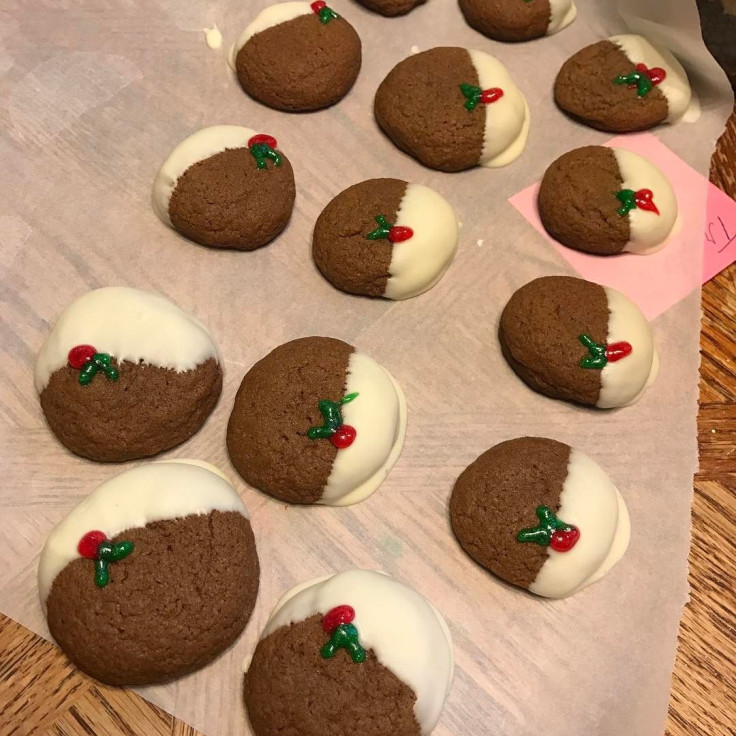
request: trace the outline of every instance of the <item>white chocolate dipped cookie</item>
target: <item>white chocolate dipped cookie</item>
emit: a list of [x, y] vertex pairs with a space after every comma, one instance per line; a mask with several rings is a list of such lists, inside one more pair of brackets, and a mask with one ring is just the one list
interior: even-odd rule
[[658, 360], [649, 323], [636, 305], [624, 295], [616, 290], [573, 277], [551, 276], [536, 279], [523, 286], [512, 295], [501, 316], [499, 338], [504, 356], [511, 367], [529, 387], [547, 396], [600, 408], [624, 407], [637, 401], [657, 376]]
[[566, 153], [549, 166], [541, 182], [538, 201], [540, 218], [547, 232], [558, 241], [574, 249], [598, 255], [612, 255], [624, 252], [643, 254], [654, 253], [665, 245], [675, 226], [678, 216], [678, 205], [672, 186], [663, 173], [647, 159], [626, 149], [600, 146], [586, 146]]
[[611, 132], [628, 132], [648, 129], [662, 123], [673, 123], [683, 118], [691, 103], [692, 95], [686, 71], [670, 52], [640, 35], [628, 34], [615, 36], [582, 49], [564, 63], [555, 81], [554, 90], [555, 99], [560, 108], [578, 120], [592, 127]]
[[401, 389], [392, 376], [373, 359], [340, 340], [323, 337], [306, 337], [281, 345], [254, 365], [245, 376], [236, 397], [228, 425], [227, 444], [231, 461], [243, 478], [253, 486], [281, 500], [293, 503], [317, 503], [331, 505], [348, 505], [364, 500], [378, 489], [397, 460], [403, 447], [407, 420], [406, 403]]
[[350, 293], [399, 299], [407, 299], [427, 291], [439, 281], [449, 266], [455, 253], [458, 237], [458, 225], [453, 209], [445, 199], [431, 188], [395, 179], [372, 179], [353, 185], [335, 197], [325, 208], [316, 222], [312, 243], [314, 260], [323, 275], [338, 289]]
[[166, 681], [200, 668], [230, 645], [242, 632], [254, 607], [259, 584], [259, 566], [254, 537], [244, 505], [226, 477], [216, 467], [195, 460], [174, 460], [143, 464], [110, 479], [93, 491], [51, 531], [40, 556], [38, 575], [39, 594], [52, 636], [75, 664], [86, 673], [106, 683], [117, 685], [140, 685]]
[[361, 41], [351, 24], [323, 0], [313, 2], [286, 2], [270, 6], [261, 11], [245, 28], [230, 51], [230, 63], [244, 91], [258, 101], [274, 109], [290, 112], [303, 112], [317, 110], [333, 105], [346, 95], [356, 80], [362, 63]]
[[74, 453], [94, 460], [110, 462], [136, 459], [153, 455], [176, 446], [196, 433], [214, 408], [221, 392], [222, 376], [219, 353], [212, 337], [204, 326], [161, 294], [124, 287], [105, 287], [87, 293], [72, 303], [61, 313], [41, 349], [36, 361], [34, 378], [41, 405], [50, 428], [61, 442]]
[[490, 0], [459, 0], [459, 5], [468, 24], [490, 38], [501, 41], [516, 42], [526, 41], [557, 33], [572, 23], [577, 15], [577, 11], [574, 0]]
[[189, 239], [206, 246], [250, 251], [268, 244], [284, 230], [291, 216], [295, 197], [295, 183], [291, 164], [272, 136], [244, 127], [232, 125], [218, 125], [201, 129], [182, 141], [164, 161], [154, 180], [152, 199], [154, 211], [164, 223]]
[[306, 736], [319, 736], [327, 732], [325, 721], [330, 722], [330, 733], [348, 733], [357, 721], [364, 736], [422, 736], [430, 733], [437, 724], [453, 677], [453, 651], [449, 630], [440, 613], [415, 590], [379, 572], [351, 570], [301, 584], [286, 594], [273, 610], [246, 673], [244, 687], [246, 707], [256, 736], [266, 736], [283, 727]]
[[606, 473], [587, 455], [565, 444], [546, 438], [524, 437], [500, 443], [488, 450], [463, 471], [456, 482], [450, 501], [450, 518], [455, 535], [466, 552], [480, 564], [507, 582], [547, 598], [563, 598], [574, 594], [605, 576], [627, 551], [630, 535], [630, 520], [624, 500]]
[[530, 122], [529, 109], [526, 100], [506, 69], [499, 61], [485, 52], [455, 47], [438, 47], [407, 57], [391, 70], [379, 87], [374, 100], [375, 118], [388, 137], [400, 148], [430, 168], [451, 172], [476, 166], [499, 167], [510, 164], [521, 154], [526, 144]]

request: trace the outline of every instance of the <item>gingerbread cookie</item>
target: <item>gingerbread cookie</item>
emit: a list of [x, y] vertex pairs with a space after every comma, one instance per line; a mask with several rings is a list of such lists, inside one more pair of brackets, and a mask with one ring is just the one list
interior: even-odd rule
[[249, 718], [255, 736], [270, 736], [277, 733], [304, 736], [341, 736], [358, 730], [362, 736], [422, 736], [430, 733], [437, 723], [450, 688], [454, 668], [452, 644], [448, 628], [440, 613], [418, 592], [381, 573], [353, 569], [305, 583], [289, 591], [273, 610], [247, 669], [244, 681], [244, 697]]
[[539, 214], [545, 228], [552, 237], [571, 248], [599, 255], [611, 255], [625, 251], [642, 254], [654, 253], [663, 246], [675, 226], [678, 212], [677, 201], [669, 181], [657, 167], [646, 159], [626, 149], [597, 146], [586, 146], [566, 153], [550, 165], [542, 179], [538, 199]]
[[51, 635], [70, 659], [83, 671], [101, 681], [112, 685], [142, 685], [167, 681], [202, 667], [231, 645], [243, 630], [253, 609], [259, 587], [259, 564], [252, 529], [243, 503], [224, 475], [216, 467], [190, 459], [143, 464], [104, 482], [51, 531], [41, 554], [38, 572], [39, 593]]
[[583, 48], [564, 63], [555, 81], [554, 90], [555, 100], [562, 110], [591, 127], [612, 132], [627, 132], [647, 129], [664, 122], [672, 123], [680, 119], [687, 111], [691, 98], [691, 91], [686, 73], [680, 64], [669, 51], [637, 35], [619, 35]]
[[254, 365], [245, 376], [237, 394], [227, 429], [227, 446], [233, 466], [249, 484], [281, 500], [293, 503], [318, 503], [330, 505], [348, 505], [363, 500], [377, 490], [397, 460], [403, 447], [407, 416], [403, 392], [389, 373], [373, 360], [342, 341], [325, 337], [308, 337], [291, 341], [277, 348]]
[[505, 581], [544, 597], [564, 598], [601, 579], [623, 556], [628, 546], [630, 534], [629, 516], [624, 500], [606, 473], [587, 455], [565, 444], [546, 438], [524, 437], [500, 443], [485, 452], [462, 472], [455, 485], [450, 500], [450, 517], [453, 530], [460, 544], [470, 557]]
[[118, 462], [151, 456], [180, 444], [197, 432], [216, 405], [223, 385], [219, 354], [211, 335], [203, 325], [160, 294], [124, 287], [106, 287], [89, 292], [75, 301], [63, 311], [40, 350], [35, 367], [35, 385], [46, 420], [57, 438], [73, 453], [97, 461]]
[[561, 275], [534, 279], [514, 293], [501, 314], [499, 338], [504, 356], [518, 376], [531, 388], [547, 396], [601, 408], [623, 407], [636, 402], [656, 377], [658, 361], [649, 324], [637, 306], [619, 291], [576, 278]]
[[291, 216], [295, 197], [295, 183], [291, 165], [273, 137], [244, 127], [229, 125], [220, 125], [202, 129], [190, 136], [177, 146], [160, 168], [153, 185], [153, 207], [160, 219], [189, 239], [206, 246], [250, 251], [269, 243], [285, 228]]
[[375, 12], [388, 17], [393, 17], [406, 14], [415, 8], [423, 4], [428, 0], [357, 0], [361, 5]]
[[350, 293], [399, 299], [411, 298], [428, 290], [438, 282], [448, 267], [456, 251], [458, 232], [457, 220], [449, 203], [435, 191], [425, 186], [394, 179], [372, 179], [352, 186], [335, 197], [321, 213], [316, 223], [313, 236], [313, 257], [320, 271], [338, 289]]
[[490, 38], [501, 41], [514, 42], [526, 41], [556, 33], [571, 24], [578, 13], [573, 0], [459, 0], [460, 7], [469, 25]]
[[378, 88], [374, 102], [374, 112], [376, 121], [396, 146], [431, 168], [449, 172], [463, 170], [479, 164], [490, 167], [504, 166], [515, 160], [525, 148], [529, 127], [529, 110], [525, 99], [505, 68], [498, 60], [484, 52], [455, 47], [438, 47], [408, 57], [393, 68]]
[[318, 110], [334, 104], [344, 97], [354, 84], [361, 66], [361, 42], [353, 27], [322, 0], [313, 2], [287, 2], [274, 5], [262, 10], [245, 29], [230, 51], [230, 62], [244, 91], [258, 101], [272, 108], [289, 112]]

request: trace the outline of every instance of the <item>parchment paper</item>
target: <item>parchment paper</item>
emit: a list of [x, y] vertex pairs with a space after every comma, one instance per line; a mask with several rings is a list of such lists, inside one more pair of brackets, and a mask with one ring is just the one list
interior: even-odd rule
[[[243, 637], [213, 665], [178, 682], [141, 691], [147, 698], [210, 735], [249, 733], [241, 698], [241, 663], [250, 653], [276, 599], [296, 582], [352, 566], [385, 570], [427, 595], [447, 617], [455, 643], [457, 675], [436, 736], [659, 736], [663, 729], [679, 619], [687, 594], [686, 570], [696, 438], [699, 296], [696, 292], [657, 319], [653, 327], [663, 366], [657, 384], [633, 407], [608, 413], [583, 410], [533, 394], [513, 375], [500, 354], [495, 335], [500, 311], [513, 290], [538, 275], [570, 272], [570, 268], [505, 200], [540, 177], [551, 160], [574, 146], [603, 142], [608, 136], [571, 123], [552, 104], [552, 81], [562, 62], [578, 48], [626, 28], [610, 0], [580, 1], [580, 17], [560, 35], [527, 44], [505, 45], [487, 40], [466, 26], [454, 0], [433, 0], [402, 19], [385, 20], [346, 0], [332, 2], [358, 29], [364, 44], [364, 67], [351, 95], [333, 109], [311, 115], [286, 115], [261, 107], [242, 94], [225, 63], [227, 47], [256, 11], [271, 1], [201, 0], [45, 0], [31, 4], [5, 0], [0, 17], [0, 94], [2, 179], [0, 183], [0, 235], [3, 267], [2, 384], [3, 462], [0, 587], [1, 611], [48, 637], [35, 590], [36, 559], [47, 533], [85, 494], [124, 467], [90, 463], [68, 455], [46, 428], [32, 384], [32, 361], [56, 316], [67, 303], [89, 289], [117, 283], [160, 290], [204, 321], [214, 333], [225, 359], [226, 383], [219, 406], [200, 434], [168, 455], [213, 461], [232, 475], [250, 511], [263, 567], [258, 605]], [[330, 334], [355, 344], [385, 365], [404, 387], [411, 412], [404, 454], [382, 489], [364, 503], [346, 509], [287, 507], [247, 487], [234, 473], [225, 453], [224, 432], [235, 391], [246, 370], [275, 345], [308, 334]], [[604, 580], [567, 601], [543, 601], [507, 587], [470, 561], [453, 539], [447, 519], [447, 499], [458, 473], [489, 445], [525, 433], [550, 436], [577, 446], [606, 467], [628, 502], [634, 534], [628, 555]], [[381, 78], [412, 49], [454, 44], [488, 50], [504, 61], [527, 97], [533, 114], [529, 145], [521, 158], [508, 168], [450, 175], [426, 170], [394, 148], [372, 122], [372, 96]], [[403, 303], [348, 297], [323, 281], [310, 260], [310, 230], [323, 205], [349, 184], [376, 176], [394, 176], [434, 186], [453, 203], [463, 224], [459, 254], [444, 279], [426, 295]], [[150, 207], [150, 187], [158, 166], [175, 144], [201, 126], [222, 123], [242, 124], [274, 134], [294, 165], [299, 193], [289, 230], [271, 246], [250, 254], [211, 251], [184, 241], [158, 221]], [[702, 45], [694, 0], [622, 1], [632, 26], [665, 35], [684, 53], [704, 111], [698, 123], [659, 128], [655, 135], [703, 173], [732, 103], [725, 79]], [[217, 52], [206, 47], [202, 29], [215, 23], [224, 31], [225, 45]], [[702, 242], [692, 242], [692, 268], [700, 269]]]

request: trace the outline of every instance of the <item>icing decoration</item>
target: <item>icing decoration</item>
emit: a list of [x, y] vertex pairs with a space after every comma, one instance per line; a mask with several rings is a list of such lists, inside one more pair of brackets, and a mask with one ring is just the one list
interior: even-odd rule
[[103, 371], [109, 380], [117, 381], [119, 377], [119, 372], [111, 363], [112, 357], [107, 353], [99, 353], [92, 345], [76, 345], [68, 352], [68, 362], [71, 367], [80, 371], [78, 381], [80, 385], [85, 386], [91, 383], [94, 377], [99, 371]]
[[578, 528], [559, 519], [548, 506], [538, 506], [535, 512], [540, 523], [535, 527], [522, 529], [517, 535], [517, 541], [523, 543], [533, 543], [542, 546], [548, 546], [559, 552], [568, 552], [574, 547], [580, 537], [580, 532]]
[[494, 103], [504, 95], [504, 91], [498, 87], [489, 88], [484, 90], [480, 87], [463, 83], [459, 85], [461, 92], [466, 99], [464, 106], [468, 111], [472, 111], [476, 108], [478, 104], [482, 104], [486, 105]]
[[330, 659], [342, 648], [346, 649], [354, 663], [361, 663], [365, 661], [366, 655], [364, 648], [360, 645], [358, 631], [352, 622], [356, 616], [353, 607], [342, 605], [329, 610], [323, 619], [323, 629], [330, 634], [330, 640], [320, 649], [321, 656], [325, 659]]
[[327, 6], [325, 0], [317, 0], [311, 3], [310, 6], [313, 12], [318, 15], [319, 19], [322, 24], [326, 24], [334, 19], [338, 19], [339, 15], [333, 10]]
[[319, 410], [323, 418], [323, 425], [312, 427], [308, 430], [308, 439], [329, 439], [336, 448], [341, 449], [349, 447], [354, 441], [357, 435], [355, 428], [349, 425], [344, 425], [342, 417], [341, 406], [353, 401], [359, 394], [356, 392], [345, 395], [338, 403], [326, 399], [319, 402]]
[[606, 366], [608, 362], [616, 362], [626, 357], [632, 353], [632, 346], [629, 342], [623, 341], [618, 342], [607, 345], [603, 345], [596, 342], [588, 335], [584, 334], [579, 336], [580, 342], [588, 349], [589, 354], [580, 360], [579, 366], [583, 368], [590, 369], [602, 369]]
[[250, 153], [256, 161], [258, 169], [267, 169], [267, 159], [271, 159], [278, 168], [282, 163], [282, 156], [276, 151], [277, 143], [276, 139], [269, 135], [263, 134], [258, 134], [251, 137], [248, 141], [247, 145]]
[[636, 88], [638, 97], [645, 97], [651, 90], [653, 86], [658, 85], [666, 78], [666, 71], [660, 67], [648, 68], [644, 63], [637, 63], [635, 67], [635, 71], [625, 75], [619, 75], [612, 82], [618, 85], [626, 84], [630, 88]]
[[95, 576], [95, 583], [98, 588], [106, 587], [109, 582], [109, 564], [123, 559], [133, 552], [134, 544], [130, 541], [123, 541], [116, 543], [109, 541], [104, 533], [96, 529], [85, 534], [78, 543], [78, 552], [83, 557], [94, 560]]
[[411, 238], [414, 233], [412, 228], [404, 226], [396, 226], [388, 222], [384, 215], [378, 215], [374, 218], [378, 226], [377, 228], [366, 235], [366, 239], [375, 240], [387, 239], [392, 243], [403, 242]]
[[651, 189], [640, 189], [635, 191], [631, 189], [622, 189], [615, 194], [616, 198], [620, 201], [622, 206], [617, 210], [617, 214], [621, 216], [625, 216], [631, 211], [638, 208], [639, 209], [659, 215], [659, 210], [653, 200], [653, 193]]

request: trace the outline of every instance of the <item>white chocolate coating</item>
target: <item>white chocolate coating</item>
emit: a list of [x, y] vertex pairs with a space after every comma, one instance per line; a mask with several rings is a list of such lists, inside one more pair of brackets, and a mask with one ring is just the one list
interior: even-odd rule
[[434, 190], [423, 185], [409, 183], [398, 211], [395, 225], [411, 227], [414, 235], [408, 240], [393, 244], [388, 278], [384, 296], [397, 300], [416, 296], [430, 289], [441, 279], [454, 257], [458, 239], [458, 226], [455, 214], [449, 203]]
[[633, 34], [624, 34], [611, 37], [609, 40], [619, 46], [633, 64], [644, 63], [648, 68], [657, 67], [663, 68], [666, 73], [666, 77], [657, 87], [664, 95], [667, 101], [669, 114], [666, 120], [670, 122], [675, 122], [684, 116], [687, 111], [691, 101], [691, 91], [686, 72], [671, 52], [641, 36]]
[[547, 35], [551, 35], [569, 26], [575, 19], [577, 15], [577, 9], [573, 0], [550, 0], [551, 14], [550, 20], [547, 31]]
[[80, 557], [77, 548], [79, 541], [89, 531], [100, 530], [110, 539], [125, 530], [144, 527], [150, 522], [176, 519], [195, 514], [207, 514], [213, 511], [235, 511], [247, 517], [246, 509], [236, 491], [222, 472], [210, 464], [194, 460], [172, 460], [147, 463], [128, 470], [108, 480], [92, 492], [51, 531], [41, 553], [38, 571], [38, 585], [40, 598], [45, 611], [45, 603], [56, 576], [71, 562]]
[[403, 448], [407, 423], [406, 401], [402, 390], [390, 374], [373, 359], [359, 352], [352, 352], [348, 365], [346, 395], [355, 392], [359, 394], [356, 399], [342, 406], [343, 423], [356, 429], [355, 441], [348, 447], [338, 450], [326, 485], [319, 503], [336, 506], [350, 505], [364, 500], [378, 489], [399, 457]]
[[192, 165], [226, 150], [247, 147], [247, 142], [257, 132], [249, 128], [231, 125], [218, 125], [199, 130], [180, 143], [171, 153], [161, 166], [154, 180], [152, 195], [153, 208], [160, 219], [169, 226], [173, 227], [169, 213], [169, 204], [178, 180]]
[[659, 211], [659, 215], [639, 208], [630, 211], [628, 215], [630, 228], [630, 240], [625, 247], [625, 251], [642, 254], [650, 254], [664, 246], [676, 223], [678, 214], [677, 200], [671, 185], [660, 169], [646, 159], [625, 149], [613, 148], [614, 153], [623, 182], [622, 188], [637, 191], [641, 189], [650, 189], [653, 194], [653, 201]]
[[609, 287], [605, 287], [609, 310], [607, 345], [624, 340], [632, 345], [632, 352], [624, 358], [615, 362], [609, 361], [601, 371], [601, 388], [597, 406], [601, 408], [610, 408], [627, 406], [637, 401], [656, 377], [659, 365], [657, 353], [653, 343], [651, 327], [638, 306], [622, 293]]
[[172, 369], [181, 372], [191, 370], [211, 357], [220, 362], [219, 353], [211, 335], [203, 325], [161, 294], [124, 287], [104, 287], [87, 293], [69, 305], [61, 314], [42, 347], [36, 360], [34, 376], [36, 390], [40, 394], [47, 385], [52, 374], [67, 364], [70, 348], [83, 344], [92, 344], [99, 352], [108, 353], [120, 361], [143, 362], [159, 367]]
[[230, 50], [229, 59], [230, 68], [235, 69], [235, 61], [239, 52], [251, 37], [260, 32], [301, 16], [313, 13], [309, 2], [285, 2], [270, 6], [261, 11], [250, 24], [246, 27]]
[[483, 148], [479, 164], [491, 168], [506, 166], [515, 160], [523, 151], [527, 140], [530, 123], [530, 113], [526, 100], [503, 64], [487, 53], [475, 50], [469, 50], [471, 60], [478, 74], [480, 89], [501, 88], [504, 93], [502, 97], [490, 104], [480, 106], [485, 110], [485, 131]]
[[416, 693], [414, 712], [423, 734], [429, 734], [437, 724], [452, 681], [454, 662], [450, 632], [441, 614], [417, 591], [377, 571], [351, 570], [301, 584], [288, 592], [277, 604], [271, 614], [261, 637], [265, 637], [284, 626], [302, 621], [316, 614], [325, 614], [338, 605], [350, 605], [355, 611], [354, 625], [358, 628], [360, 644], [367, 650], [372, 650], [382, 664]]
[[534, 582], [529, 588], [533, 593], [550, 598], [564, 598], [599, 580], [622, 558], [628, 547], [630, 536], [630, 520], [625, 502], [609, 477], [598, 464], [579, 450], [572, 448], [568, 465], [568, 472], [560, 498], [560, 507], [556, 514], [559, 519], [578, 528], [580, 536], [573, 548], [566, 552], [559, 552], [548, 546], [548, 557]]
[[221, 48], [223, 39], [222, 34], [216, 24], [211, 28], [207, 28], [203, 29], [206, 42], [209, 48], [215, 50]]

